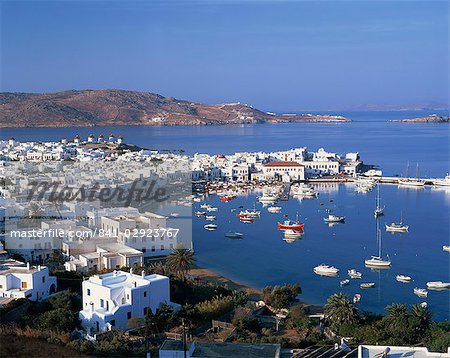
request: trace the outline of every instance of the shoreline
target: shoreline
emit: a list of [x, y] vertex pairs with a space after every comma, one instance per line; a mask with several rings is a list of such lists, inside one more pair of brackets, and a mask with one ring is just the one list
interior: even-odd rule
[[259, 299], [262, 292], [262, 290], [250, 286], [242, 283], [238, 281], [230, 279], [213, 270], [209, 268], [205, 268], [198, 265], [194, 265], [189, 272], [189, 275], [203, 280], [210, 283], [219, 285], [226, 286], [232, 290], [235, 290], [247, 292], [252, 298]]

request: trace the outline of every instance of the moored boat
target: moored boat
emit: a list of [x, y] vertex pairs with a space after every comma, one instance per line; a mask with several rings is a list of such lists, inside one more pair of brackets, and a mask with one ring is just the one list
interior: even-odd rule
[[281, 212], [282, 208], [279, 206], [272, 206], [268, 207], [267, 211], [271, 213], [277, 213]]
[[277, 201], [278, 199], [278, 197], [276, 195], [264, 193], [262, 196], [258, 197], [258, 201], [262, 203], [272, 203]]
[[205, 227], [204, 228], [207, 230], [211, 231], [216, 230], [218, 226], [215, 224], [207, 224], [203, 226]]
[[211, 221], [216, 220], [216, 216], [208, 215], [206, 215], [206, 220]]
[[206, 212], [198, 211], [196, 211], [195, 214], [197, 216], [205, 216], [206, 214]]
[[243, 216], [239, 218], [240, 221], [244, 223], [252, 223], [254, 222], [254, 218], [249, 217], [245, 216]]
[[345, 279], [345, 280], [340, 281], [340, 286], [342, 287], [348, 285], [349, 285], [350, 281], [349, 279]]
[[283, 223], [278, 222], [278, 230], [286, 230], [303, 231], [304, 229], [304, 223], [300, 223], [298, 217], [298, 213], [297, 213], [295, 221], [288, 219], [283, 222]]
[[340, 216], [329, 214], [328, 217], [325, 217], [324, 220], [327, 223], [335, 223], [344, 222], [345, 220], [345, 216]]
[[427, 297], [428, 293], [427, 289], [419, 288], [415, 287], [413, 291], [415, 295], [419, 296], [420, 297]]
[[361, 295], [359, 294], [355, 294], [353, 298], [353, 302], [354, 304], [359, 303], [361, 299]]
[[364, 289], [373, 288], [375, 287], [375, 283], [371, 282], [367, 282], [369, 283], [362, 283], [360, 284], [360, 288]]
[[443, 251], [445, 251], [450, 252], [450, 246], [448, 245], [444, 245], [443, 247]]
[[353, 279], [361, 279], [362, 275], [360, 271], [359, 273], [356, 269], [351, 269], [347, 271], [349, 277]]
[[225, 234], [225, 237], [235, 239], [242, 239], [243, 235], [242, 233], [236, 232], [229, 232]]
[[431, 281], [426, 283], [427, 288], [430, 289], [438, 290], [449, 289], [450, 287], [450, 283], [448, 283], [440, 281]]
[[409, 276], [403, 275], [401, 274], [396, 276], [396, 280], [399, 282], [406, 283], [410, 283], [412, 280], [413, 279]]
[[336, 267], [323, 264], [316, 266], [313, 270], [317, 275], [328, 276], [334, 276], [338, 275], [339, 271]]
[[382, 259], [381, 257], [377, 256], [373, 256], [369, 259], [366, 259], [365, 262], [365, 266], [371, 268], [390, 268], [391, 264], [391, 261], [387, 259]]

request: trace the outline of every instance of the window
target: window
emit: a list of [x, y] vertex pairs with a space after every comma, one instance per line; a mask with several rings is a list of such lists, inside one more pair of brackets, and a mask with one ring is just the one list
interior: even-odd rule
[[155, 250], [155, 246], [152, 246], [152, 247], [151, 251], [154, 252]]
[[111, 320], [110, 322], [111, 326], [113, 326], [114, 327], [116, 323], [115, 320]]
[[87, 289], [87, 296], [90, 296], [91, 294], [91, 293], [90, 289]]
[[45, 283], [45, 276], [43, 276], [42, 279], [42, 283]]
[[147, 297], [147, 291], [144, 291], [144, 297]]
[[103, 309], [104, 305], [104, 300], [102, 299], [100, 299], [100, 307], [102, 307]]
[[24, 289], [28, 288], [27, 287], [27, 282], [22, 282], [21, 284], [21, 288]]
[[148, 311], [148, 307], [144, 307], [143, 311], [145, 316], [146, 316]]
[[131, 311], [127, 312], [127, 319], [130, 319], [131, 317]]
[[161, 250], [164, 250], [164, 245], [161, 245]]

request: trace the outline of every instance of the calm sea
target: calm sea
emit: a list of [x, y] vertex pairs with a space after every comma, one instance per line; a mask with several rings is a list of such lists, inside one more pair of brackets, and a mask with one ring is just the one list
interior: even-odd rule
[[[405, 221], [411, 228], [409, 234], [393, 235], [383, 232], [383, 251], [391, 256], [392, 269], [376, 272], [364, 268], [364, 258], [377, 253], [373, 212], [376, 193], [356, 194], [350, 185], [336, 185], [322, 188], [318, 199], [300, 202], [292, 200], [282, 204], [284, 212], [294, 217], [297, 210], [306, 224], [305, 238], [290, 244], [284, 242], [275, 222], [282, 216], [267, 213], [264, 208], [262, 217], [253, 224], [246, 225], [238, 222], [230, 208], [242, 205], [251, 209], [256, 198], [252, 195], [238, 198], [231, 203], [222, 204], [214, 196], [210, 200], [219, 207], [218, 216], [219, 229], [212, 233], [203, 229], [204, 219], [194, 219], [194, 244], [198, 262], [236, 280], [258, 287], [293, 282], [300, 283], [303, 290], [302, 299], [310, 303], [324, 304], [328, 296], [340, 290], [339, 283], [346, 275], [347, 268], [356, 268], [364, 273], [362, 282], [371, 281], [376, 282], [376, 288], [362, 291], [359, 287], [359, 281], [353, 281], [341, 291], [350, 295], [362, 293], [361, 309], [381, 312], [386, 305], [395, 302], [415, 303], [425, 301], [412, 294], [414, 286], [423, 287], [428, 280], [450, 281], [449, 266], [449, 253], [442, 251], [442, 245], [449, 245], [449, 215], [450, 191], [428, 188], [421, 190], [399, 188], [388, 185], [382, 186], [382, 197], [387, 214], [379, 220], [382, 225], [399, 219], [402, 209]], [[419, 163], [421, 177], [442, 177], [449, 171], [449, 124], [415, 124], [388, 122], [386, 120], [423, 116], [433, 112], [361, 112], [339, 113], [355, 120], [350, 123], [302, 123], [218, 126], [166, 127], [124, 127], [9, 129], [0, 129], [0, 139], [12, 137], [21, 141], [41, 141], [73, 138], [77, 133], [83, 136], [107, 134], [123, 135], [126, 142], [152, 149], [183, 149], [188, 153], [232, 153], [238, 151], [274, 151], [306, 146], [312, 151], [322, 147], [329, 151], [341, 153], [358, 151], [366, 163], [379, 165], [386, 175], [404, 175], [407, 161], [413, 169]], [[450, 291], [437, 292], [431, 291], [427, 300], [437, 319], [449, 319]], [[341, 269], [340, 278], [325, 278], [316, 276], [311, 269], [320, 263], [334, 265]], [[332, 208], [337, 213], [347, 216], [346, 223], [331, 228], [324, 224], [325, 208]], [[223, 234], [231, 229], [245, 233], [245, 238], [239, 241], [226, 239]], [[400, 273], [412, 276], [415, 281], [410, 284], [396, 283], [395, 276]]]

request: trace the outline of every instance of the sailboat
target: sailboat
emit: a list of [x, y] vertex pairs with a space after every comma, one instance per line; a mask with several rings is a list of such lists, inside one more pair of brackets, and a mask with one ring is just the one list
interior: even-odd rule
[[407, 186], [420, 187], [424, 187], [425, 183], [425, 182], [419, 179], [419, 165], [417, 162], [416, 171], [416, 178], [410, 178], [409, 175], [409, 162], [407, 162], [407, 166], [406, 177], [402, 179], [399, 179], [398, 182], [400, 185]]
[[409, 230], [409, 226], [403, 224], [403, 211], [401, 211], [401, 214], [400, 223], [392, 223], [389, 225], [386, 224], [385, 227], [386, 227], [386, 231], [397, 232], [405, 232]]
[[378, 252], [378, 256], [373, 256], [369, 259], [365, 259], [365, 266], [371, 268], [387, 269], [390, 268], [391, 262], [389, 258], [385, 259], [382, 258], [382, 242], [381, 231], [378, 226], [378, 222], [377, 220], [376, 230], [377, 230]]
[[384, 215], [384, 207], [381, 207], [380, 202], [380, 184], [378, 184], [377, 187], [377, 192], [376, 207], [374, 211], [374, 215], [376, 219], [377, 218], [380, 216]]

